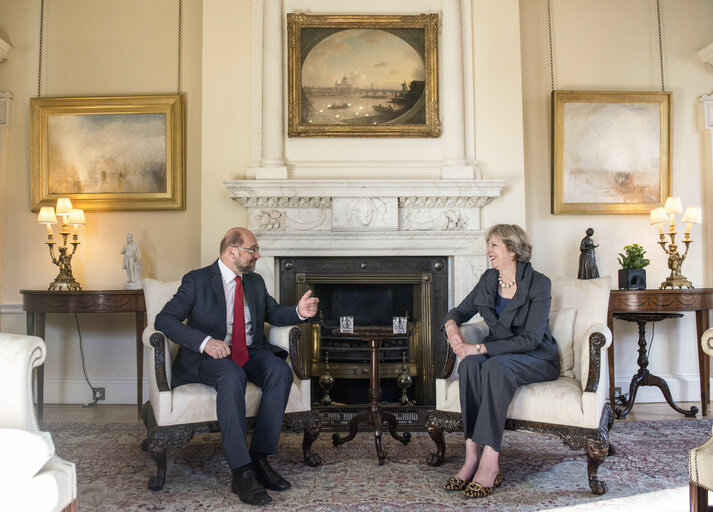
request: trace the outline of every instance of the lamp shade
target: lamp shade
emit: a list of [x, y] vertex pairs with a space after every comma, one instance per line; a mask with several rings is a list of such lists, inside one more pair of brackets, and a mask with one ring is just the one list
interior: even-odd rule
[[662, 206], [657, 208], [650, 211], [650, 225], [652, 225], [666, 222], [669, 220], [666, 211]]
[[84, 225], [86, 224], [85, 220], [84, 211], [81, 209], [71, 209], [67, 223], [71, 225]]
[[46, 224], [48, 225], [57, 223], [57, 220], [54, 209], [53, 207], [41, 207], [38, 217], [37, 222], [41, 224]]
[[56, 211], [56, 215], [61, 216], [68, 216], [73, 207], [69, 198], [59, 198], [57, 201]]
[[665, 203], [664, 208], [665, 212], [671, 214], [679, 214], [683, 213], [682, 204], [680, 197], [668, 197]]
[[693, 223], [700, 224], [702, 221], [702, 212], [700, 207], [689, 206], [686, 210], [681, 222], [688, 223]]

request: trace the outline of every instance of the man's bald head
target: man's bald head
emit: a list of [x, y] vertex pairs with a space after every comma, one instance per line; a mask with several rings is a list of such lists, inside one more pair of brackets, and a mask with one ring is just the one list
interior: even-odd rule
[[228, 230], [220, 243], [219, 254], [223, 254], [232, 246], [238, 246], [243, 247], [246, 242], [248, 247], [254, 244], [256, 240], [254, 234], [248, 229], [240, 227], [235, 227]]

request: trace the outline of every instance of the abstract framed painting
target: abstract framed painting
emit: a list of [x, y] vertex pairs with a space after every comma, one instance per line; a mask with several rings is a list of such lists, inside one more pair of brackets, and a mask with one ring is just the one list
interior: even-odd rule
[[185, 208], [184, 127], [183, 95], [153, 95], [149, 96], [35, 98], [30, 99], [31, 163], [31, 211], [38, 211], [41, 206], [51, 205], [60, 197], [69, 197], [75, 206], [89, 211], [180, 210]]
[[663, 204], [670, 191], [671, 169], [671, 92], [578, 91], [559, 91], [553, 91], [552, 102], [553, 154], [552, 203], [552, 214], [628, 213], [643, 214]]
[[441, 132], [438, 110], [438, 14], [402, 15], [312, 15], [289, 13], [287, 17], [288, 37], [288, 137], [439, 137]]

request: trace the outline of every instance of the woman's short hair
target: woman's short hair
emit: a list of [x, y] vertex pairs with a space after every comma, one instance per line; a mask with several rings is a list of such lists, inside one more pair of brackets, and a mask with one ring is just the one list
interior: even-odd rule
[[524, 230], [520, 226], [513, 224], [497, 224], [489, 228], [486, 234], [486, 242], [490, 240], [493, 235], [498, 236], [503, 242], [508, 250], [516, 254], [516, 261], [529, 262], [532, 252], [532, 246], [528, 236]]

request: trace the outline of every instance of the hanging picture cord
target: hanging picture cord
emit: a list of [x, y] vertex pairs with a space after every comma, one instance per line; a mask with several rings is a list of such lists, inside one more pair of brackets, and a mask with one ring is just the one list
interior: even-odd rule
[[44, 12], [44, 0], [41, 0], [40, 13], [40, 20], [39, 43], [39, 54], [38, 73], [37, 96], [40, 97], [41, 95], [41, 84], [42, 62], [43, 38]]
[[[177, 91], [180, 95], [182, 86], [181, 82], [182, 74], [182, 35], [183, 25], [182, 27], [183, 15], [182, 10], [183, 0], [178, 0], [178, 37], [177, 60]], [[45, 1], [41, 0], [40, 13], [39, 49], [38, 68], [37, 98], [41, 96], [42, 55], [43, 49], [43, 35], [44, 21]]]
[[551, 13], [551, 9], [550, 0], [547, 0], [547, 18], [548, 24], [549, 46], [550, 69], [551, 79], [551, 90], [554, 91], [555, 90], [554, 77], [554, 72], [553, 49], [552, 32]]
[[181, 86], [182, 64], [182, 19], [183, 17], [182, 12], [182, 8], [183, 0], [179, 0], [178, 3], [178, 52], [177, 75], [177, 93], [181, 95]]
[[[658, 39], [659, 47], [660, 72], [661, 80], [661, 91], [665, 93], [664, 67], [663, 62], [662, 29], [660, 0], [657, 0], [656, 4], [657, 8]], [[551, 10], [551, 0], [547, 0], [547, 19], [548, 25], [549, 47], [550, 68], [551, 80], [551, 88], [553, 92], [555, 90], [554, 77], [554, 69], [553, 48], [552, 33]]]
[[659, 50], [660, 64], [661, 84], [661, 88], [662, 92], [665, 92], [664, 81], [663, 51], [662, 46], [662, 26], [661, 19], [660, 0], [657, 0], [656, 4], [657, 6], [657, 14], [658, 30]]

